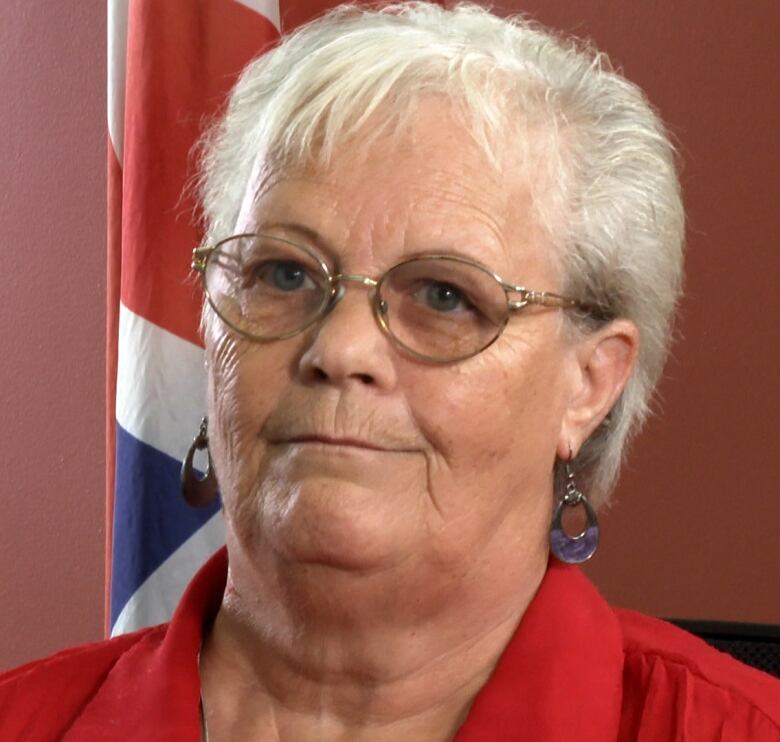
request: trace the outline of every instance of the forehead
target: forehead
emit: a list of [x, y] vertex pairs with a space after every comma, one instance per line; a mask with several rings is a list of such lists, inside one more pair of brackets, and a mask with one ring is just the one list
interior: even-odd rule
[[362, 143], [360, 137], [337, 148], [328, 164], [293, 169], [257, 169], [248, 185], [238, 230], [288, 229], [293, 224], [317, 233], [336, 259], [352, 263], [349, 270], [381, 269], [416, 252], [451, 252], [475, 259], [510, 277], [519, 265], [545, 261], [550, 251], [534, 207], [544, 188], [535, 168], [511, 146], [493, 146], [497, 156], [493, 163], [447, 106], [437, 101], [421, 104], [403, 129]]

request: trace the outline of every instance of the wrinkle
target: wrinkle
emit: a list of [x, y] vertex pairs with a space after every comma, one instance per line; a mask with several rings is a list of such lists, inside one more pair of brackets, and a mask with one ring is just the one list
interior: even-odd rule
[[358, 438], [382, 447], [403, 450], [420, 450], [428, 447], [420, 434], [410, 422], [404, 408], [400, 411], [397, 401], [389, 401], [380, 411], [375, 402], [371, 404], [356, 399], [347, 391], [320, 391], [304, 389], [296, 389], [277, 404], [262, 427], [261, 434], [272, 443], [309, 435]]
[[[443, 523], [446, 519], [445, 512], [436, 493], [437, 488], [434, 483], [434, 478], [432, 470], [432, 462], [430, 457], [426, 456], [425, 461], [426, 489], [429, 499], [434, 509]], [[430, 525], [426, 520], [426, 524], [429, 534], [432, 535]]]

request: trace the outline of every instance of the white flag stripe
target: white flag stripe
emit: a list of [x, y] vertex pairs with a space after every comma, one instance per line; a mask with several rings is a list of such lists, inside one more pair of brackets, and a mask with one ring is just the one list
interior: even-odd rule
[[116, 422], [135, 438], [178, 460], [183, 460], [197, 432], [205, 410], [206, 384], [203, 349], [177, 336], [146, 320], [120, 304], [118, 338], [118, 364], [116, 406]]
[[111, 630], [111, 636], [131, 632], [143, 627], [155, 625], [169, 621], [186, 587], [205, 560], [224, 544], [224, 526], [221, 511], [200, 528], [162, 563], [145, 581], [126, 603]]
[[108, 0], [107, 35], [108, 76], [107, 85], [107, 114], [109, 134], [115, 154], [121, 167], [123, 160], [124, 119], [128, 14], [129, 0]]
[[280, 29], [280, 17], [279, 4], [278, 0], [236, 0], [236, 2], [252, 9], [262, 15], [273, 24], [278, 32]]

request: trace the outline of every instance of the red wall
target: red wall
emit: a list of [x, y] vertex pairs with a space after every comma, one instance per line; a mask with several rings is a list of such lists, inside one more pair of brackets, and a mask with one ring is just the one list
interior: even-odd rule
[[105, 3], [100, 0], [53, 2], [42, 0], [2, 0], [0, 10], [0, 320], [0, 669], [67, 645], [101, 638], [103, 623], [104, 416], [105, 126]]
[[[674, 355], [661, 388], [661, 412], [637, 441], [611, 511], [603, 515], [603, 546], [588, 571], [611, 600], [658, 615], [780, 622], [778, 525], [780, 510], [775, 462], [780, 452], [779, 340], [780, 149], [778, 145], [780, 58], [780, 5], [774, 0], [747, 3], [706, 1], [528, 0], [510, 7], [527, 11], [543, 22], [592, 38], [645, 89], [671, 126], [685, 162], [683, 178], [690, 223], [687, 288]], [[61, 3], [38, 0], [4, 0], [0, 9], [0, 210], [3, 304], [0, 314], [0, 458], [2, 465], [0, 536], [0, 669], [70, 644], [101, 637], [103, 622], [103, 435], [105, 152], [105, 3], [95, 0]], [[293, 21], [303, 15], [300, 2], [288, 14]]]
[[704, 0], [625, 2], [529, 0], [522, 6], [546, 23], [592, 37], [643, 88], [662, 113], [678, 143], [684, 166], [682, 179], [689, 222], [686, 287], [677, 342], [660, 391], [659, 415], [640, 436], [630, 457], [611, 511], [603, 519], [605, 544], [589, 572], [610, 600], [658, 615], [780, 623], [780, 537], [780, 501], [777, 472], [780, 449], [780, 291], [780, 185], [780, 93], [780, 4], [773, 0], [754, 0], [749, 3]]

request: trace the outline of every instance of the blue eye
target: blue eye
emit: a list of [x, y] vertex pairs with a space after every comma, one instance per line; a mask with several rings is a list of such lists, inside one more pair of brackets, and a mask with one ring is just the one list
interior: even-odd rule
[[461, 308], [468, 303], [461, 291], [451, 284], [440, 282], [430, 282], [422, 291], [423, 296], [421, 297], [430, 308], [440, 312], [451, 312]]
[[305, 270], [299, 265], [289, 260], [284, 262], [279, 262], [274, 266], [272, 271], [273, 281], [276, 286], [281, 289], [287, 291], [293, 290], [301, 287], [304, 283], [306, 276]]
[[302, 288], [311, 286], [312, 282], [304, 266], [295, 261], [283, 260], [272, 260], [264, 263], [257, 269], [256, 274], [260, 281], [284, 292], [290, 292]]

